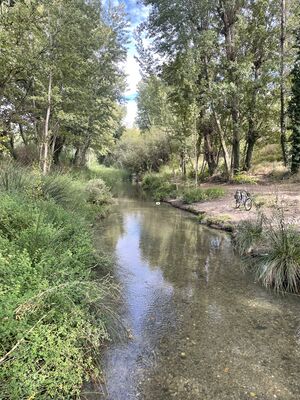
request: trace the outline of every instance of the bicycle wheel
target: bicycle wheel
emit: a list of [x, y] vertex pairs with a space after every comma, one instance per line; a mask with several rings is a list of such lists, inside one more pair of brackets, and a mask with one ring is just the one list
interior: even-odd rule
[[251, 198], [247, 198], [244, 204], [245, 209], [246, 211], [250, 211], [252, 207], [252, 202]]

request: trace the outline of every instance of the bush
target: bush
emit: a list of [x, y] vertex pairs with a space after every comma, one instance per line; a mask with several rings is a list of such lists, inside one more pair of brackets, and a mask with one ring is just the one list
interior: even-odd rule
[[238, 174], [233, 177], [231, 181], [236, 184], [257, 184], [257, 181], [255, 177], [245, 174]]
[[0, 196], [0, 278], [1, 282], [0, 303], [0, 316], [2, 323], [0, 328], [1, 352], [1, 368], [0, 377], [2, 399], [32, 398], [47, 399], [51, 398], [64, 399], [79, 396], [84, 379], [92, 372], [95, 379], [101, 375], [97, 365], [97, 349], [108, 337], [104, 322], [107, 318], [106, 304], [110, 297], [111, 286], [107, 280], [97, 281], [89, 268], [98, 264], [101, 272], [101, 259], [96, 258], [92, 243], [92, 239], [84, 220], [79, 216], [75, 217], [57, 205], [40, 200], [34, 203], [14, 194], [5, 194]]
[[182, 198], [183, 202], [187, 204], [191, 204], [196, 202], [207, 201], [219, 198], [223, 196], [224, 196], [225, 192], [223, 189], [219, 188], [213, 188], [205, 189], [195, 188], [193, 189], [188, 189], [184, 190]]
[[[89, 205], [83, 183], [66, 176], [56, 174], [44, 177], [36, 172], [10, 165], [2, 168], [0, 179], [0, 324], [0, 384], [1, 398], [13, 400], [34, 398], [43, 399], [66, 399], [79, 398], [84, 382], [91, 379], [99, 382], [101, 372], [98, 366], [99, 348], [109, 337], [106, 327], [111, 315], [109, 305], [113, 298], [116, 289], [107, 278], [101, 278], [111, 267], [111, 263], [106, 256], [97, 256], [93, 246], [93, 240], [86, 214], [82, 210], [95, 208], [93, 204]], [[108, 190], [102, 181], [95, 187], [108, 197]], [[93, 271], [97, 266], [97, 276]]]
[[28, 170], [12, 163], [10, 162], [4, 164], [2, 162], [0, 172], [0, 191], [11, 192], [26, 191], [32, 184], [32, 180]]
[[264, 286], [273, 288], [277, 291], [299, 292], [300, 288], [300, 234], [291, 223], [286, 222], [282, 208], [277, 207], [269, 218], [262, 213], [256, 222], [244, 222], [239, 225], [235, 239], [236, 247], [240, 254], [244, 254], [253, 249], [256, 251], [255, 258], [248, 256], [249, 265], [255, 270], [258, 278]]
[[45, 176], [40, 176], [40, 184], [37, 183], [37, 190], [40, 189], [42, 197], [47, 200], [51, 200], [65, 208], [74, 209], [84, 205], [85, 199], [84, 195], [83, 186], [79, 181], [75, 182], [70, 176], [57, 173], [53, 173]]
[[87, 184], [85, 188], [85, 190], [87, 194], [87, 201], [90, 203], [98, 205], [106, 205], [111, 203], [112, 201], [112, 197], [110, 192], [104, 181], [101, 179], [93, 179], [95, 180], [90, 180]]
[[121, 140], [119, 140], [113, 152], [110, 156], [110, 162], [119, 168], [127, 170], [131, 174], [141, 175], [150, 171], [158, 172], [160, 167], [168, 162], [170, 158], [170, 137], [164, 132], [152, 130], [149, 134], [144, 134], [132, 128], [123, 134]]
[[249, 253], [253, 248], [258, 246], [262, 236], [262, 219], [258, 217], [256, 221], [246, 220], [241, 222], [238, 226], [234, 240], [234, 245], [236, 249], [240, 255], [245, 255]]
[[154, 200], [159, 201], [169, 198], [176, 197], [176, 185], [166, 181], [166, 178], [158, 174], [147, 174], [143, 177], [142, 186], [143, 190], [150, 194], [150, 195]]

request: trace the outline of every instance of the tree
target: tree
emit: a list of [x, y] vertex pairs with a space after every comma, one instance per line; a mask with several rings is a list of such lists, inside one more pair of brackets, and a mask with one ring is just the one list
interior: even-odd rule
[[291, 140], [292, 146], [291, 169], [292, 173], [296, 173], [299, 171], [300, 163], [300, 34], [298, 30], [297, 39], [297, 45], [298, 53], [296, 61], [294, 68], [292, 72], [292, 96], [289, 107], [289, 113], [291, 121], [292, 129], [292, 133]]
[[120, 131], [121, 119], [121, 94], [124, 88], [124, 75], [120, 66], [126, 55], [126, 21], [122, 7], [103, 8], [100, 1], [71, 0], [66, 2], [61, 0], [25, 0], [12, 3], [2, 3], [0, 10], [0, 39], [3, 50], [0, 54], [0, 112], [2, 119], [2, 144], [17, 158], [14, 146], [22, 140], [24, 147], [33, 144], [39, 148], [39, 163], [43, 172], [47, 173], [51, 167], [52, 162], [59, 163], [60, 155], [64, 147], [75, 151], [79, 165], [85, 163], [87, 149], [92, 148], [99, 152], [104, 152], [114, 139], [115, 132]]

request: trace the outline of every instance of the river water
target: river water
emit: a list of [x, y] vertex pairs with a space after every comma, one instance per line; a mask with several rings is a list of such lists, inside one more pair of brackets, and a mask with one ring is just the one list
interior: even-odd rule
[[104, 368], [105, 384], [101, 389], [104, 394], [95, 394], [89, 398], [111, 400], [169, 400], [243, 400], [256, 398], [262, 400], [300, 400], [300, 298], [292, 295], [282, 297], [269, 292], [254, 281], [253, 275], [242, 271], [242, 260], [234, 254], [230, 238], [227, 234], [209, 229], [198, 224], [195, 217], [166, 205], [155, 205], [155, 203], [130, 199], [119, 199], [111, 214], [102, 224], [99, 230], [99, 246], [115, 254], [117, 261], [115, 273], [121, 287], [123, 303], [119, 311], [124, 324], [128, 330], [128, 338], [116, 340], [106, 350], [102, 361]]

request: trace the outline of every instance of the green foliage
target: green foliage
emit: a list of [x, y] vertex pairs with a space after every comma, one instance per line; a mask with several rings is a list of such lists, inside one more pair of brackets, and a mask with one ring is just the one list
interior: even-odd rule
[[128, 130], [117, 144], [114, 150], [110, 156], [110, 162], [118, 167], [126, 170], [130, 173], [139, 175], [148, 172], [158, 172], [160, 167], [168, 161], [170, 156], [170, 139], [165, 133], [158, 131], [152, 131], [151, 133], [143, 134], [136, 130]]
[[234, 239], [234, 244], [236, 249], [240, 255], [244, 255], [250, 252], [254, 247], [258, 246], [262, 236], [262, 218], [257, 218], [257, 221], [248, 220], [242, 221], [238, 226]]
[[146, 174], [143, 179], [142, 186], [143, 190], [150, 194], [153, 199], [159, 201], [164, 200], [170, 198], [176, 197], [176, 185], [171, 183], [167, 181], [165, 177], [158, 174]]
[[2, 162], [0, 173], [0, 190], [8, 192], [17, 192], [22, 190], [26, 190], [31, 184], [31, 180], [28, 171], [21, 167], [17, 168], [13, 163], [9, 162], [5, 164]]
[[73, 180], [71, 177], [65, 174], [59, 174], [54, 173], [44, 176], [40, 176], [40, 183], [36, 189], [39, 189], [43, 198], [51, 200], [65, 208], [74, 208], [83, 207], [84, 202], [85, 200], [84, 196], [84, 192], [82, 189], [82, 184]]
[[219, 198], [224, 196], [225, 192], [223, 189], [219, 188], [199, 189], [201, 188], [194, 188], [190, 189], [185, 189], [183, 192], [182, 198], [183, 202], [187, 204], [191, 204], [196, 202], [207, 201]]
[[[125, 75], [120, 63], [126, 60], [127, 24], [123, 6], [108, 4], [103, 6], [99, 1], [69, 0], [32, 1], [1, 2], [0, 25], [0, 40], [2, 50], [0, 56], [0, 127], [1, 133], [0, 148], [10, 153], [13, 158], [20, 157], [21, 161], [30, 162], [35, 155], [45, 171], [49, 171], [52, 163], [58, 164], [63, 150], [67, 148], [71, 152], [76, 149], [75, 164], [85, 165], [87, 151], [92, 148], [100, 154], [106, 154], [122, 130], [123, 109], [120, 105], [121, 92], [125, 89]], [[32, 147], [38, 144], [41, 148], [32, 152]], [[16, 145], [21, 143], [23, 148], [16, 149]]]
[[[38, 188], [43, 182], [45, 188], [36, 195], [19, 184], [19, 178], [16, 172], [16, 183], [11, 179], [8, 189], [5, 185], [0, 194], [0, 316], [2, 322], [0, 328], [0, 390], [2, 399], [17, 400], [25, 398], [54, 399], [70, 399], [79, 397], [84, 382], [90, 379], [99, 380], [101, 375], [98, 363], [98, 353], [101, 346], [109, 337], [105, 324], [112, 318], [109, 306], [115, 292], [113, 285], [107, 278], [99, 278], [105, 274], [112, 264], [107, 258], [97, 255], [93, 246], [93, 238], [81, 208], [73, 208], [78, 203], [75, 198], [73, 206], [67, 196], [75, 196], [70, 187], [63, 190], [64, 183], [73, 187], [77, 183], [68, 177], [56, 176], [40, 179], [40, 175], [29, 173], [27, 182], [31, 181], [33, 188]], [[82, 198], [86, 197], [81, 181], [76, 191], [82, 192]], [[102, 182], [95, 187], [102, 187], [108, 196], [107, 187]], [[93, 272], [97, 266], [97, 277]]]
[[87, 201], [92, 204], [99, 205], [104, 205], [111, 204], [112, 200], [112, 197], [109, 189], [106, 185], [104, 181], [101, 179], [93, 179], [95, 180], [90, 180], [87, 184], [85, 190], [87, 194]]
[[122, 169], [119, 169], [111, 167], [106, 167], [102, 165], [96, 164], [98, 165], [92, 165], [90, 168], [91, 173], [92, 177], [96, 179], [98, 178], [102, 179], [109, 188], [112, 189], [121, 185], [125, 182], [129, 182], [129, 176], [128, 172]]
[[[259, 213], [256, 221], [244, 221], [238, 227], [235, 239], [235, 245], [239, 253], [243, 255], [248, 255], [248, 259], [250, 267], [255, 270], [257, 276], [264, 286], [273, 288], [277, 291], [300, 292], [300, 235], [296, 228], [289, 222], [285, 219], [284, 213], [282, 208], [276, 206], [272, 215], [269, 216]], [[249, 255], [250, 250], [254, 251], [254, 258]]]
[[283, 223], [279, 225], [276, 230], [272, 227], [266, 231], [267, 235], [264, 241], [267, 248], [267, 252], [259, 255], [256, 261], [256, 266], [258, 279], [264, 284], [264, 286], [273, 288], [277, 291], [299, 292], [300, 288], [300, 236], [298, 230], [290, 226], [288, 226]]
[[256, 184], [257, 182], [255, 177], [245, 174], [237, 174], [232, 178], [232, 182], [238, 184]]
[[297, 53], [298, 51], [296, 62], [292, 74], [293, 85], [292, 86], [292, 97], [290, 103], [289, 112], [291, 120], [292, 126], [292, 135], [291, 139], [292, 143], [292, 148], [291, 169], [292, 173], [296, 173], [299, 171], [300, 163], [300, 34], [298, 29], [297, 38]]

